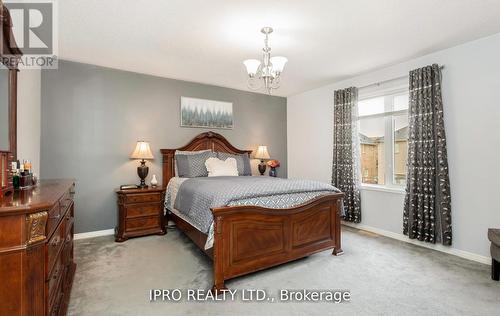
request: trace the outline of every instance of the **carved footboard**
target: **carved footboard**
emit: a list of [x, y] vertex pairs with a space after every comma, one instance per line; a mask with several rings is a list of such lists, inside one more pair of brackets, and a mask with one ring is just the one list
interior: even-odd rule
[[239, 276], [304, 257], [314, 253], [328, 249], [334, 249], [333, 254], [338, 255], [342, 253], [341, 245], [340, 220], [340, 204], [343, 194], [337, 193], [320, 197], [294, 208], [277, 210], [253, 206], [245, 206], [225, 207], [212, 209], [215, 222], [215, 230], [213, 255], [214, 269], [214, 291], [226, 289], [223, 281]]

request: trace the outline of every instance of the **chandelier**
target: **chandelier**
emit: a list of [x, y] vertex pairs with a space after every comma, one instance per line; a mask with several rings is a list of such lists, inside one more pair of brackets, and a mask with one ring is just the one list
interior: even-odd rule
[[246, 68], [249, 77], [248, 80], [248, 87], [252, 90], [258, 90], [263, 88], [268, 94], [271, 94], [272, 90], [280, 88], [280, 82], [281, 74], [287, 61], [288, 61], [286, 57], [279, 56], [271, 57], [270, 53], [271, 49], [268, 44], [269, 35], [274, 31], [271, 27], [265, 27], [260, 30], [265, 36], [262, 61], [255, 59], [248, 59], [243, 62]]

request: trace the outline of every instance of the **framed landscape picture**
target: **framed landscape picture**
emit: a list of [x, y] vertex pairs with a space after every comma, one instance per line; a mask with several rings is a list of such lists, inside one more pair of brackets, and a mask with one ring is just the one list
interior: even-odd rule
[[181, 97], [181, 127], [217, 128], [220, 129], [233, 129], [233, 104], [229, 102], [216, 101], [185, 97]]

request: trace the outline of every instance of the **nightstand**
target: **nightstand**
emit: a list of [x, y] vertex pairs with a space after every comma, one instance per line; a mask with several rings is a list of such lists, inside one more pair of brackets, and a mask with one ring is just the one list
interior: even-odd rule
[[118, 225], [115, 229], [115, 241], [120, 242], [126, 241], [128, 238], [155, 234], [160, 235], [166, 234], [164, 219], [164, 202], [165, 188], [160, 187], [152, 188], [121, 190], [116, 191], [117, 195], [118, 211]]

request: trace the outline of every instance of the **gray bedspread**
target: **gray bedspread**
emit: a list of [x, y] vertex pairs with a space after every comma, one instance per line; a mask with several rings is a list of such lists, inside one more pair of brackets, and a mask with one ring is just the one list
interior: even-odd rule
[[213, 221], [213, 217], [210, 208], [234, 205], [255, 205], [272, 208], [289, 208], [307, 201], [321, 195], [340, 191], [331, 185], [316, 181], [292, 179], [285, 179], [262, 176], [252, 177], [242, 176], [240, 177], [204, 177], [187, 179], [180, 186], [174, 204], [174, 208], [190, 219], [198, 228], [207, 234]]

